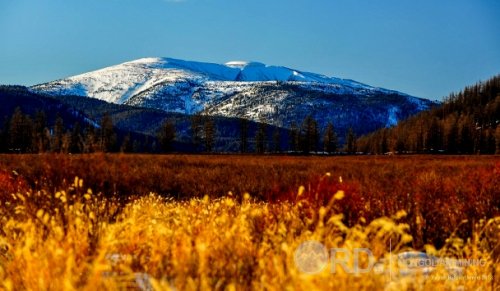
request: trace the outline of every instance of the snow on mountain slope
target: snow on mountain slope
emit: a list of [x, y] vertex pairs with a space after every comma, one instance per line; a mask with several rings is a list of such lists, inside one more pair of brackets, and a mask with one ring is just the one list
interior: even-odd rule
[[190, 79], [196, 81], [203, 76], [200, 74], [193, 74], [183, 69], [162, 59], [150, 58], [146, 58], [106, 68], [56, 81], [34, 87], [35, 90], [42, 91], [56, 95], [74, 95], [94, 97], [108, 102], [121, 104], [126, 102], [129, 98], [160, 83], [185, 79]]
[[150, 89], [161, 83], [168, 83], [172, 84], [188, 82], [192, 85], [201, 85], [205, 82], [210, 81], [236, 82], [247, 82], [292, 81], [313, 83], [335, 84], [353, 88], [376, 89], [357, 82], [314, 74], [277, 66], [269, 66], [256, 62], [229, 62], [224, 65], [180, 60], [169, 58], [144, 58], [56, 81], [32, 87], [36, 90], [54, 94], [88, 96], [114, 103], [125, 103], [133, 96], [139, 93]]
[[198, 112], [231, 117], [242, 117], [257, 121], [263, 121], [280, 126], [289, 126], [293, 122], [299, 122], [307, 115], [312, 115], [319, 120], [320, 126], [332, 121], [344, 127], [359, 125], [359, 132], [373, 128], [393, 125], [399, 120], [424, 109], [434, 104], [428, 100], [413, 97], [399, 92], [370, 86], [355, 81], [325, 76], [278, 66], [270, 66], [257, 62], [236, 61], [220, 64], [187, 61], [169, 58], [144, 58], [95, 71], [39, 85], [33, 86], [32, 90], [53, 95], [74, 95], [94, 97], [112, 103], [134, 105], [190, 114]]

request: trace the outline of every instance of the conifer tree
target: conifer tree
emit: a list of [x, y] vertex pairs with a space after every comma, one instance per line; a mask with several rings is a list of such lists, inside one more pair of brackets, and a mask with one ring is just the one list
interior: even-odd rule
[[196, 115], [191, 116], [190, 120], [191, 122], [191, 129], [192, 141], [196, 151], [197, 150], [198, 150], [200, 146], [202, 139], [202, 116], [198, 113], [194, 114]]
[[114, 127], [113, 122], [109, 114], [105, 113], [101, 120], [100, 129], [100, 151], [106, 152], [110, 152], [114, 151], [116, 144], [116, 135], [114, 131]]
[[166, 120], [162, 125], [158, 134], [158, 138], [161, 148], [162, 152], [167, 152], [172, 150], [173, 142], [175, 140], [176, 136], [176, 131], [175, 126], [172, 120]]
[[255, 142], [255, 148], [257, 153], [259, 154], [263, 154], [265, 151], [266, 131], [266, 125], [264, 122], [260, 122], [256, 133]]
[[278, 127], [277, 126], [274, 130], [273, 135], [273, 150], [276, 154], [277, 153], [281, 152], [281, 141], [280, 132]]
[[205, 151], [208, 152], [212, 152], [214, 148], [215, 140], [215, 123], [212, 117], [211, 116], [207, 116], [206, 118], [205, 116], [204, 127], [204, 135]]
[[290, 128], [289, 145], [289, 149], [293, 152], [297, 152], [299, 149], [299, 143], [300, 135], [299, 130], [295, 122], [292, 122]]
[[346, 138], [346, 149], [347, 153], [352, 154], [354, 154], [356, 151], [356, 136], [351, 126], [348, 130], [348, 132]]
[[59, 114], [57, 117], [53, 128], [51, 146], [51, 151], [55, 153], [60, 153], [62, 149], [63, 138], [64, 132], [64, 125], [62, 117]]
[[241, 119], [240, 120], [240, 152], [243, 153], [247, 152], [248, 150], [248, 137], [249, 123], [247, 119], [243, 118]]
[[69, 152], [74, 153], [82, 153], [83, 151], [83, 146], [84, 142], [81, 130], [80, 123], [76, 122], [73, 127], [70, 138], [70, 141]]
[[328, 153], [332, 153], [336, 152], [337, 148], [337, 136], [335, 132], [334, 126], [330, 121], [327, 125], [324, 135], [323, 142], [323, 150]]

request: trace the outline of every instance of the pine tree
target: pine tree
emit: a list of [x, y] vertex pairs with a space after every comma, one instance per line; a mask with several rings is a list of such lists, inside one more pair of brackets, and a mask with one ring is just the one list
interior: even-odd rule
[[295, 122], [292, 122], [290, 128], [289, 147], [289, 149], [293, 152], [297, 152], [299, 149], [299, 139], [300, 133], [299, 135], [299, 130]]
[[198, 150], [202, 140], [201, 131], [202, 133], [202, 116], [198, 113], [190, 117], [191, 124], [191, 128], [192, 140], [194, 147], [196, 151]]
[[123, 153], [127, 153], [132, 152], [133, 148], [133, 145], [131, 136], [130, 131], [123, 139], [122, 143], [120, 147], [120, 152]]
[[249, 123], [247, 119], [242, 118], [241, 120], [240, 118], [240, 149], [241, 153], [244, 153], [248, 151], [248, 137]]
[[69, 153], [71, 146], [71, 133], [70, 131], [66, 131], [66, 132], [63, 136], [61, 140], [61, 153]]
[[255, 144], [256, 152], [259, 154], [263, 154], [265, 151], [266, 130], [266, 125], [264, 122], [260, 122], [258, 126], [257, 133], [256, 131]]
[[204, 135], [205, 151], [208, 152], [212, 152], [214, 147], [215, 141], [215, 123], [212, 117], [208, 116], [205, 118], [204, 125]]
[[173, 141], [175, 140], [176, 136], [176, 131], [175, 126], [172, 120], [166, 120], [162, 125], [158, 134], [158, 139], [161, 149], [163, 152], [167, 152], [172, 150]]
[[317, 152], [318, 150], [318, 146], [320, 134], [319, 133], [318, 124], [316, 120], [312, 119], [311, 127], [310, 129], [311, 133], [310, 138], [311, 138], [310, 145], [311, 146], [310, 150], [314, 152]]
[[33, 132], [33, 152], [39, 153], [43, 153], [49, 150], [50, 140], [46, 134], [47, 128], [46, 114], [42, 111], [38, 111], [35, 116]]
[[442, 133], [440, 125], [440, 123], [437, 117], [435, 117], [431, 120], [427, 134], [427, 149], [431, 151], [437, 151], [441, 149], [442, 149]]
[[473, 131], [473, 153], [477, 154], [481, 154], [481, 152], [483, 144], [483, 138], [484, 140], [483, 133], [483, 126], [482, 126], [477, 122]]
[[484, 153], [489, 154], [494, 154], [496, 151], [496, 144], [495, 129], [494, 129], [490, 127], [486, 131], [485, 141], [484, 146]]
[[408, 148], [406, 144], [408, 138], [406, 130], [403, 128], [395, 128], [394, 131], [396, 135], [396, 142], [395, 149], [397, 153], [403, 153], [408, 150], [406, 149]]
[[460, 153], [465, 154], [469, 154], [473, 152], [474, 143], [473, 136], [473, 125], [472, 121], [469, 116], [464, 116], [460, 118], [458, 125], [459, 130], [458, 143], [458, 149]]
[[348, 132], [346, 138], [346, 149], [347, 153], [352, 154], [356, 153], [356, 136], [351, 126], [348, 130]]
[[56, 153], [60, 153], [62, 149], [62, 145], [64, 132], [64, 125], [62, 117], [59, 114], [56, 119], [55, 124], [53, 129], [51, 145], [51, 151]]
[[303, 122], [300, 136], [301, 144], [302, 151], [308, 155], [311, 151], [317, 151], [317, 147], [319, 136], [319, 134], [317, 126], [317, 122], [311, 116], [307, 116]]
[[109, 114], [107, 113], [102, 117], [100, 126], [100, 151], [106, 152], [110, 152], [114, 151], [116, 144], [116, 135], [114, 131], [114, 127], [113, 122]]
[[445, 121], [445, 130], [444, 135], [445, 143], [444, 148], [447, 152], [452, 153], [457, 153], [458, 149], [457, 140], [458, 142], [458, 126], [456, 117], [453, 115]]
[[273, 133], [273, 150], [276, 154], [277, 153], [281, 152], [281, 141], [279, 128], [276, 127]]
[[84, 137], [85, 135], [84, 141], [83, 153], [92, 153], [96, 151], [97, 144], [96, 143], [96, 136], [94, 127], [90, 125], [88, 125], [85, 130]]
[[325, 131], [323, 141], [323, 150], [328, 153], [330, 154], [336, 152], [337, 148], [337, 136], [335, 132], [334, 125], [330, 122], [329, 122]]
[[83, 151], [83, 145], [84, 143], [81, 131], [80, 123], [76, 122], [73, 127], [70, 138], [70, 141], [69, 152], [74, 153], [82, 153]]
[[22, 138], [23, 128], [23, 121], [24, 117], [20, 107], [17, 107], [14, 112], [10, 120], [8, 134], [9, 132], [9, 138], [8, 147], [12, 150], [17, 151], [21, 151], [23, 136]]
[[21, 153], [32, 152], [37, 152], [34, 143], [34, 123], [29, 115], [24, 115], [19, 106], [14, 111], [10, 119], [6, 117], [0, 134], [0, 138], [3, 138], [0, 142], [0, 150], [8, 151], [12, 151]]

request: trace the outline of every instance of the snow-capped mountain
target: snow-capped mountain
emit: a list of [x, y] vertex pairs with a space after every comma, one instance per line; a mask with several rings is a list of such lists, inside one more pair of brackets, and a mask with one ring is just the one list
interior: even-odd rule
[[247, 118], [256, 121], [263, 121], [275, 125], [287, 127], [294, 122], [300, 123], [307, 115], [312, 115], [323, 126], [330, 121], [334, 123], [340, 131], [351, 125], [360, 134], [385, 126], [393, 125], [399, 120], [431, 106], [433, 102], [391, 90], [371, 86], [351, 80], [341, 79], [279, 66], [270, 66], [257, 62], [248, 62], [236, 61], [220, 64], [186, 61], [169, 58], [144, 58], [95, 71], [39, 85], [33, 86], [32, 90], [53, 95], [75, 95], [92, 97], [113, 103], [139, 106], [189, 114], [200, 112], [213, 115]]

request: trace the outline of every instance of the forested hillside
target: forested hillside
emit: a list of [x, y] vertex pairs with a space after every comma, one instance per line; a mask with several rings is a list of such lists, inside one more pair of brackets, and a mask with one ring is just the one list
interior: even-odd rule
[[104, 152], [125, 151], [150, 151], [155, 139], [147, 135], [116, 127], [112, 115], [104, 111], [95, 118], [89, 115], [85, 110], [51, 97], [29, 91], [25, 86], [0, 86], [0, 120], [0, 152], [31, 153], [44, 153], [48, 152], [65, 153], [85, 153], [100, 151]]
[[84, 98], [80, 96], [50, 96], [33, 92], [22, 86], [0, 86], [0, 119], [0, 152], [38, 153], [53, 152], [87, 153], [94, 152], [148, 152], [152, 153], [167, 152], [257, 152], [283, 151], [288, 148], [289, 135], [286, 129], [242, 119], [196, 114], [192, 116], [184, 114], [166, 112], [161, 110], [114, 104], [92, 98]]
[[484, 154], [500, 153], [500, 94], [500, 74], [485, 82], [481, 82], [475, 85], [467, 87], [462, 92], [450, 94], [442, 105], [420, 113], [400, 123], [394, 127], [381, 129], [371, 134], [364, 136], [357, 140], [358, 151], [369, 153], [385, 153], [389, 152], [408, 153], [417, 153]]

